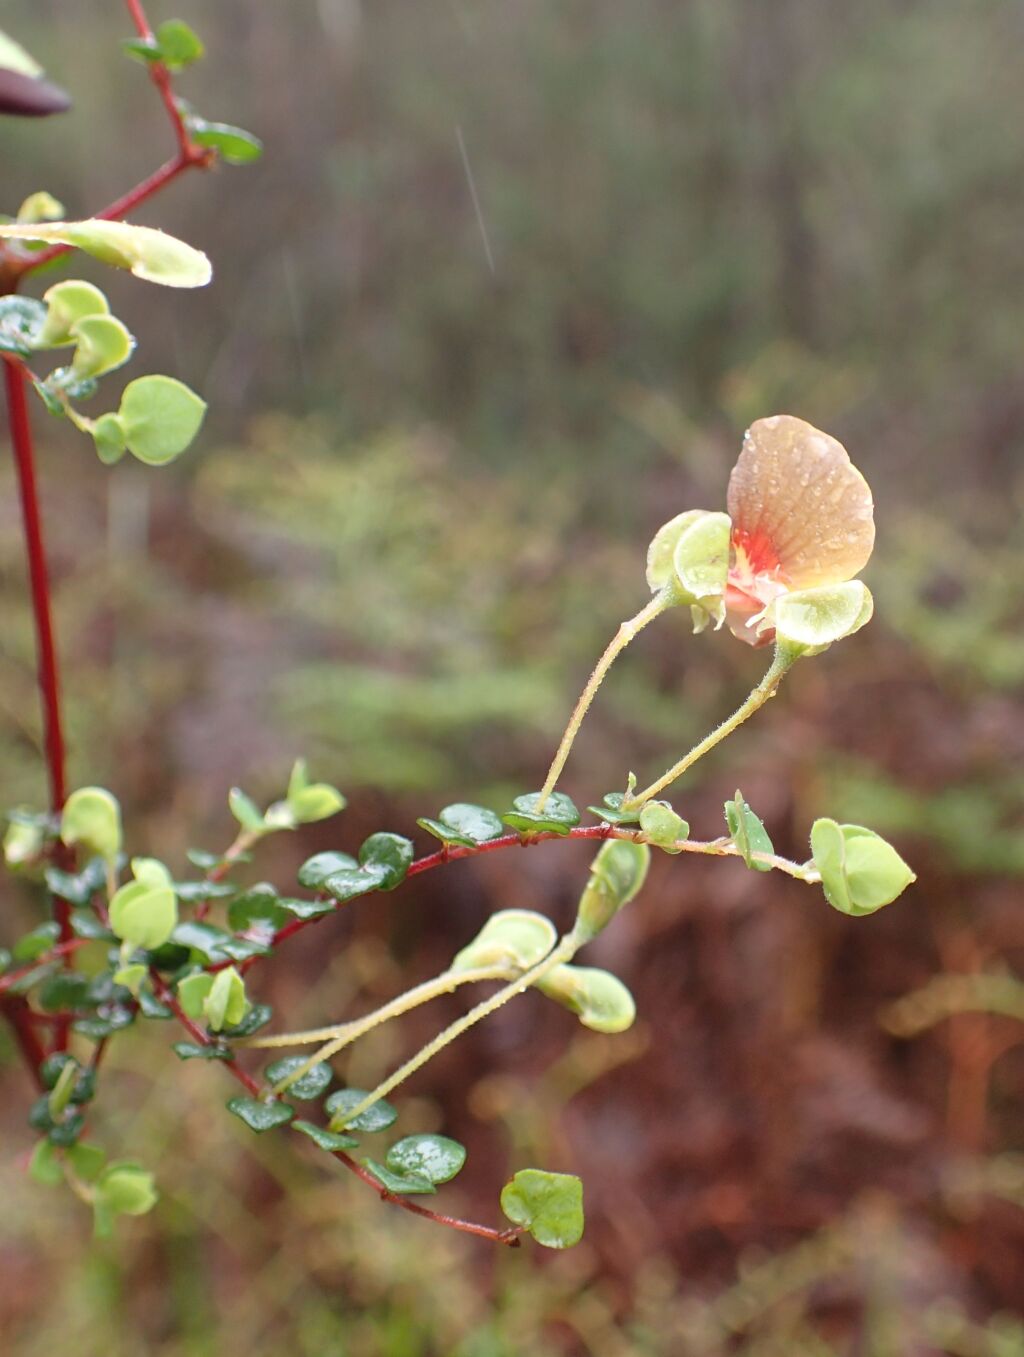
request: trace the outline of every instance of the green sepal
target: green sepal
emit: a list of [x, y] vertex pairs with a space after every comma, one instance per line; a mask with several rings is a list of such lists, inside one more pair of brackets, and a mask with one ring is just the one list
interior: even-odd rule
[[643, 886], [650, 860], [650, 850], [647, 845], [623, 839], [612, 839], [603, 844], [592, 863], [590, 877], [580, 899], [574, 930], [581, 942], [589, 941], [604, 929], [618, 911], [633, 899]]

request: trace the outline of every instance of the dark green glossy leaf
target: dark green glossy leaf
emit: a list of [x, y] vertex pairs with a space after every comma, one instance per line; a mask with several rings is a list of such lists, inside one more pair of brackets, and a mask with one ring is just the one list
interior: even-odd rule
[[436, 1188], [428, 1178], [394, 1172], [371, 1158], [363, 1158], [363, 1164], [388, 1192], [400, 1195], [421, 1194], [436, 1194]]
[[13, 959], [17, 964], [33, 961], [55, 945], [60, 935], [59, 925], [53, 920], [41, 924], [17, 940], [11, 949]]
[[727, 825], [734, 844], [748, 867], [763, 872], [772, 871], [771, 864], [755, 860], [753, 854], [774, 855], [774, 848], [762, 822], [745, 801], [738, 790], [734, 800], [724, 804]]
[[211, 900], [233, 897], [237, 892], [237, 887], [229, 883], [213, 882], [205, 880], [197, 881], [175, 882], [173, 888], [180, 901], [184, 903], [206, 902]]
[[[330, 1066], [325, 1063], [318, 1063], [299, 1078], [288, 1085], [285, 1091], [288, 1097], [301, 1101], [316, 1099], [325, 1091], [332, 1081], [333, 1073]], [[293, 1072], [306, 1063], [307, 1057], [299, 1054], [278, 1059], [266, 1067], [264, 1075], [266, 1081], [275, 1086]]]
[[350, 1124], [345, 1117], [347, 1110], [356, 1107], [367, 1095], [368, 1090], [347, 1088], [334, 1092], [325, 1102], [325, 1110], [331, 1118], [331, 1129], [349, 1129], [369, 1133], [385, 1130], [397, 1120], [397, 1110], [384, 1099], [379, 1099], [364, 1111]]
[[94, 1018], [81, 1019], [73, 1023], [72, 1030], [90, 1040], [99, 1041], [128, 1026], [134, 1021], [134, 1012], [129, 1009], [111, 1005]]
[[11, 295], [0, 297], [0, 353], [7, 353], [24, 358], [32, 354], [34, 342], [45, 323], [47, 307], [34, 298]]
[[239, 1038], [251, 1035], [266, 1025], [271, 1019], [273, 1015], [272, 1006], [264, 1004], [254, 1004], [241, 1022], [232, 1026], [225, 1026], [220, 1033], [221, 1038]]
[[358, 870], [359, 865], [356, 859], [345, 853], [329, 851], [319, 853], [307, 860], [300, 868], [298, 874], [298, 881], [304, 887], [315, 890], [323, 887], [327, 879], [339, 873]]
[[261, 1133], [286, 1124], [294, 1118], [294, 1108], [280, 1101], [266, 1102], [250, 1097], [239, 1096], [228, 1101], [227, 1108], [253, 1131]]
[[274, 932], [288, 922], [290, 915], [280, 904], [276, 889], [268, 883], [260, 883], [237, 896], [228, 907], [228, 921], [232, 929], [239, 931], [256, 931], [261, 938], [265, 935], [272, 936]]
[[46, 980], [40, 988], [38, 996], [40, 1005], [45, 1011], [53, 1013], [63, 1010], [74, 1010], [94, 1006], [91, 993], [90, 978], [80, 973], [69, 970], [62, 970]]
[[371, 873], [377, 880], [379, 889], [389, 891], [397, 887], [404, 879], [413, 860], [414, 854], [413, 844], [408, 838], [389, 832], [378, 832], [365, 840], [359, 851], [359, 862], [364, 871]]
[[53, 1145], [63, 1148], [73, 1146], [80, 1136], [85, 1124], [85, 1118], [83, 1114], [77, 1113], [66, 1117], [48, 1131], [48, 1138]]
[[115, 935], [91, 910], [81, 909], [72, 912], [70, 918], [71, 927], [75, 936], [86, 939], [100, 941], [115, 941]]
[[216, 150], [227, 163], [237, 165], [250, 163], [261, 158], [264, 144], [256, 137], [244, 129], [218, 122], [211, 122], [194, 115], [189, 120], [189, 130], [192, 140], [198, 145]]
[[473, 847], [500, 837], [505, 829], [499, 816], [489, 809], [469, 803], [455, 803], [444, 808], [437, 819], [421, 818], [416, 822], [424, 829], [448, 845]]
[[229, 859], [223, 854], [212, 853], [201, 849], [189, 849], [186, 853], [187, 859], [194, 865], [206, 872], [227, 866], [252, 862], [252, 855], [248, 853], [241, 853], [233, 856]]
[[554, 792], [547, 799], [542, 813], [535, 811], [540, 793], [529, 793], [513, 798], [513, 810], [502, 816], [503, 822], [523, 833], [551, 832], [567, 836], [571, 828], [578, 824], [580, 819], [579, 811], [569, 797], [562, 793]]
[[148, 985], [144, 985], [140, 988], [137, 998], [140, 1011], [145, 1018], [157, 1020], [168, 1020], [174, 1016], [172, 1010], [157, 998]]
[[102, 857], [93, 857], [80, 873], [69, 873], [52, 866], [47, 867], [45, 874], [46, 883], [51, 892], [72, 904], [79, 907], [87, 907], [96, 893], [105, 890], [106, 882], [106, 865]]
[[327, 1151], [347, 1150], [358, 1147], [359, 1141], [353, 1137], [326, 1129], [304, 1120], [296, 1120], [291, 1123], [293, 1129], [301, 1132], [312, 1140], [321, 1148]]
[[176, 926], [171, 936], [172, 943], [189, 948], [206, 962], [216, 964], [226, 960], [241, 961], [257, 955], [266, 955], [270, 949], [266, 944], [251, 940], [234, 938], [224, 930], [198, 920], [186, 920]]
[[206, 1045], [185, 1041], [180, 1041], [172, 1044], [172, 1049], [181, 1060], [197, 1059], [229, 1061], [233, 1059], [233, 1053], [227, 1048], [214, 1044]]
[[385, 1159], [386, 1166], [393, 1173], [400, 1174], [408, 1178], [422, 1178], [435, 1185], [450, 1181], [461, 1171], [466, 1159], [466, 1150], [459, 1142], [441, 1135], [430, 1133], [419, 1133], [403, 1138], [390, 1148]]

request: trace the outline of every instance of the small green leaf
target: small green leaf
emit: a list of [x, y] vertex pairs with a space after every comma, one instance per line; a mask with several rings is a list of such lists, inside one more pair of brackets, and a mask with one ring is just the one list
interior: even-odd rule
[[156, 1203], [158, 1195], [155, 1189], [153, 1175], [137, 1164], [127, 1161], [117, 1161], [109, 1165], [97, 1178], [95, 1188], [97, 1199], [106, 1210], [114, 1214], [142, 1215], [147, 1213]]
[[229, 164], [240, 165], [254, 162], [262, 156], [263, 143], [251, 133], [241, 128], [218, 122], [208, 121], [196, 115], [190, 115], [187, 120], [190, 137], [198, 145], [216, 150], [224, 161]]
[[167, 464], [187, 449], [201, 428], [207, 404], [184, 384], [166, 376], [154, 375], [137, 378], [125, 387], [117, 415], [129, 452], [145, 464], [155, 466]]
[[135, 340], [120, 320], [110, 315], [92, 315], [78, 320], [73, 327], [73, 336], [77, 344], [71, 366], [77, 379], [82, 380], [99, 377], [119, 368], [130, 358], [135, 346]]
[[255, 803], [241, 788], [235, 787], [230, 789], [228, 801], [231, 813], [245, 831], [251, 833], [262, 833], [265, 827], [264, 816]]
[[626, 794], [617, 792], [604, 795], [602, 806], [588, 806], [588, 811], [606, 822], [617, 826], [633, 824], [638, 821], [640, 812], [639, 808], [632, 808], [626, 812], [621, 809]]
[[356, 1138], [328, 1130], [307, 1121], [299, 1119], [292, 1122], [292, 1129], [299, 1131], [311, 1139], [321, 1148], [329, 1152], [357, 1148], [359, 1143]]
[[63, 1182], [64, 1176], [62, 1164], [56, 1153], [55, 1148], [49, 1140], [45, 1139], [37, 1142], [29, 1163], [29, 1173], [33, 1181], [45, 1186], [55, 1186]]
[[204, 253], [159, 230], [124, 222], [91, 219], [87, 221], [26, 224], [0, 223], [0, 239], [24, 240], [72, 246], [108, 264], [129, 270], [138, 278], [172, 287], [192, 288], [207, 285], [212, 275], [210, 261]]
[[674, 811], [669, 803], [661, 801], [648, 801], [643, 807], [640, 813], [640, 828], [652, 844], [670, 854], [676, 854], [682, 851], [682, 842], [689, 837], [689, 824]]
[[72, 970], [62, 970], [45, 981], [39, 992], [39, 1004], [47, 1012], [94, 1007], [90, 1002], [90, 982], [88, 977]]
[[273, 1015], [272, 1006], [263, 1004], [254, 1004], [240, 1023], [227, 1027], [221, 1033], [222, 1038], [238, 1038], [250, 1036], [268, 1023]]
[[26, 358], [30, 356], [37, 345], [39, 336], [44, 325], [46, 313], [41, 303], [33, 298], [9, 295], [0, 297], [0, 352]]
[[386, 891], [394, 890], [404, 879], [413, 860], [414, 854], [413, 843], [407, 838], [390, 832], [378, 832], [366, 839], [359, 850], [359, 862], [362, 869], [377, 878], [377, 888]]
[[133, 37], [121, 40], [121, 47], [125, 54], [137, 60], [150, 64], [161, 60], [161, 49], [155, 38], [145, 38]]
[[198, 920], [185, 920], [177, 925], [171, 937], [172, 943], [189, 948], [208, 964], [219, 964], [227, 960], [242, 961], [257, 955], [266, 955], [269, 949], [267, 944], [253, 940], [235, 938], [222, 929]]
[[547, 799], [542, 813], [535, 810], [539, 800], [539, 793], [524, 794], [514, 798], [512, 810], [501, 817], [503, 822], [523, 833], [551, 832], [562, 835], [568, 835], [571, 828], [579, 823], [580, 815], [572, 800], [563, 793], [553, 792]]
[[757, 871], [766, 872], [772, 870], [771, 863], [754, 860], [753, 854], [774, 856], [774, 847], [762, 822], [742, 797], [741, 791], [737, 791], [734, 800], [725, 803], [725, 815], [728, 829], [734, 844], [747, 866]]
[[468, 803], [454, 803], [441, 810], [438, 819], [420, 818], [417, 822], [421, 827], [448, 845], [473, 847], [500, 837], [505, 830], [501, 820], [492, 810]]
[[122, 840], [120, 805], [110, 792], [98, 787], [85, 787], [74, 791], [68, 798], [62, 811], [61, 826], [61, 839], [69, 846], [80, 844], [90, 852], [98, 854], [108, 863], [115, 864]]
[[384, 1099], [379, 1099], [361, 1113], [350, 1124], [345, 1118], [346, 1111], [355, 1107], [367, 1096], [367, 1091], [354, 1088], [346, 1088], [335, 1092], [328, 1097], [324, 1105], [330, 1119], [330, 1129], [340, 1131], [348, 1129], [370, 1133], [385, 1130], [397, 1120], [397, 1110]]
[[421, 1194], [436, 1194], [436, 1189], [433, 1183], [427, 1178], [395, 1172], [371, 1158], [363, 1158], [363, 1164], [387, 1191], [398, 1195]]
[[[97, 856], [90, 859], [81, 872], [76, 874], [63, 872], [54, 867], [48, 867], [45, 876], [47, 886], [52, 892], [73, 905], [87, 908], [95, 894], [106, 885], [106, 865], [102, 857]], [[109, 930], [104, 929], [93, 914], [89, 914], [92, 921], [97, 924], [99, 931], [90, 936], [109, 936]]]
[[204, 45], [191, 27], [182, 20], [171, 19], [163, 22], [158, 26], [155, 36], [160, 59], [172, 71], [179, 70], [203, 57], [205, 50]]
[[60, 934], [59, 925], [54, 921], [46, 921], [24, 935], [15, 942], [11, 950], [13, 960], [18, 963], [31, 962], [49, 950], [58, 941]]
[[290, 1122], [294, 1116], [294, 1109], [289, 1105], [279, 1101], [267, 1102], [249, 1097], [240, 1096], [231, 1099], [227, 1104], [228, 1110], [241, 1119], [253, 1132], [262, 1133]]
[[[333, 1073], [329, 1065], [322, 1062], [313, 1066], [304, 1074], [287, 1086], [287, 1096], [300, 1101], [306, 1101], [318, 1098], [327, 1088], [332, 1081]], [[268, 1065], [263, 1073], [267, 1082], [275, 1086], [306, 1063], [308, 1057], [301, 1055], [282, 1057]]]
[[299, 883], [309, 889], [317, 890], [323, 888], [328, 879], [340, 873], [359, 871], [356, 859], [345, 853], [330, 851], [326, 851], [317, 854], [307, 860], [300, 868], [298, 874]]
[[230, 1049], [214, 1044], [205, 1045], [186, 1041], [180, 1041], [172, 1044], [172, 1049], [177, 1056], [183, 1060], [197, 1059], [229, 1061], [233, 1059], [233, 1053]]
[[537, 987], [546, 995], [576, 1014], [584, 1026], [599, 1032], [613, 1034], [627, 1030], [633, 1024], [636, 1014], [635, 1002], [629, 990], [618, 977], [602, 969], [579, 967], [564, 964], [556, 967], [537, 983]]
[[522, 972], [536, 964], [549, 954], [557, 940], [557, 932], [551, 921], [543, 915], [531, 911], [512, 909], [497, 912], [489, 918], [474, 939], [456, 955], [449, 969], [455, 972], [502, 966]]
[[839, 911], [852, 916], [868, 915], [893, 902], [917, 877], [891, 845], [873, 831], [857, 825], [839, 825], [833, 819], [821, 818], [813, 825], [811, 835], [813, 860], [821, 875], [823, 888], [827, 901]]
[[403, 1138], [389, 1149], [385, 1158], [386, 1167], [393, 1173], [410, 1178], [425, 1179], [429, 1184], [437, 1185], [450, 1181], [460, 1172], [466, 1160], [466, 1149], [459, 1142], [441, 1135], [429, 1133], [420, 1133]]
[[501, 1207], [505, 1215], [516, 1225], [524, 1226], [538, 1243], [546, 1247], [561, 1249], [575, 1245], [582, 1237], [584, 1225], [582, 1181], [576, 1176], [530, 1169], [518, 1171], [501, 1192]]
[[177, 902], [173, 889], [166, 885], [158, 885], [142, 880], [136, 880], [119, 888], [110, 902], [110, 924], [116, 936], [139, 947], [150, 949], [159, 947], [171, 937], [177, 922]]
[[120, 461], [127, 449], [127, 437], [125, 429], [118, 416], [108, 412], [92, 422], [89, 431], [93, 439], [98, 457], [104, 465], [113, 465]]
[[37, 863], [45, 848], [46, 838], [43, 828], [37, 824], [11, 820], [3, 837], [3, 856], [7, 866], [13, 869]]
[[603, 930], [618, 911], [636, 897], [645, 881], [650, 859], [650, 851], [646, 844], [639, 844], [629, 840], [613, 840], [603, 844], [592, 863], [590, 877], [580, 899], [574, 930], [582, 942], [590, 940]]

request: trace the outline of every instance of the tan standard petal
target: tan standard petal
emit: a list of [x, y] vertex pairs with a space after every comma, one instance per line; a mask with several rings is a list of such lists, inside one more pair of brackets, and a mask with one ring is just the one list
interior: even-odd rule
[[874, 543], [873, 503], [869, 486], [839, 441], [792, 415], [776, 415], [756, 421], [748, 430], [728, 487], [728, 511], [733, 522], [733, 545], [745, 552], [755, 572], [778, 566], [789, 585], [795, 588], [848, 581], [868, 562]]

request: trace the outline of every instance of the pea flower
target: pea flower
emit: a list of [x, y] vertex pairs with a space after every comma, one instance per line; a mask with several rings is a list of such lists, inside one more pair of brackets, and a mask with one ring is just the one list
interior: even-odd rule
[[727, 491], [727, 513], [692, 510], [676, 515], [657, 532], [648, 549], [647, 580], [653, 596], [637, 615], [622, 623], [597, 664], [574, 709], [537, 800], [541, 810], [556, 785], [582, 721], [612, 663], [639, 632], [663, 612], [678, 605], [690, 606], [695, 632], [726, 623], [734, 635], [756, 647], [776, 643], [772, 667], [739, 710], [650, 787], [629, 794], [622, 807], [638, 809], [772, 697], [783, 675], [798, 658], [818, 653], [864, 626], [874, 612], [871, 593], [856, 576], [870, 558], [875, 538], [871, 490], [839, 441], [795, 416], [777, 415], [755, 421], [748, 430]]
[[873, 505], [869, 487], [838, 440], [793, 416], [779, 415], [757, 420], [745, 434], [742, 451], [730, 478], [727, 497], [728, 514], [689, 511], [665, 524], [652, 542], [648, 560], [648, 581], [655, 594], [668, 589], [674, 602], [691, 604], [697, 631], [713, 619], [719, 627], [725, 621], [734, 635], [757, 647], [778, 639], [808, 655], [855, 631], [869, 621], [873, 606], [867, 586], [854, 578], [870, 558], [874, 540]]
[[733, 634], [758, 646], [770, 642], [775, 634], [808, 645], [850, 634], [871, 619], [872, 601], [868, 588], [854, 578], [869, 560], [875, 539], [871, 490], [840, 442], [794, 416], [780, 415], [758, 420], [747, 430], [741, 454], [730, 478], [727, 503], [732, 523], [730, 563], [725, 594], [726, 617]]

